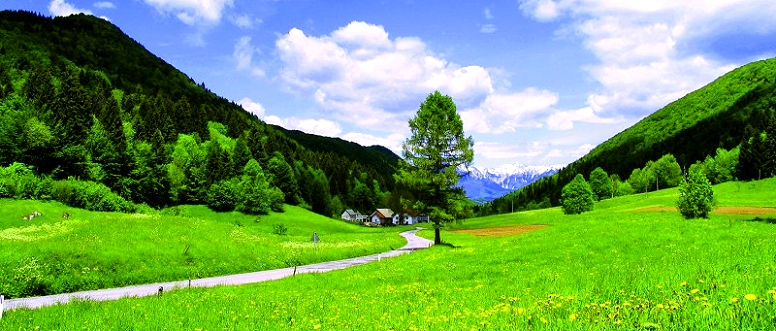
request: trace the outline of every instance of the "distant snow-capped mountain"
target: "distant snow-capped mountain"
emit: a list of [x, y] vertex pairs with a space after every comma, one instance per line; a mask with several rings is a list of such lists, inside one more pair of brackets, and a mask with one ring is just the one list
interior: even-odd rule
[[468, 198], [478, 202], [489, 202], [508, 193], [523, 187], [539, 179], [554, 174], [564, 167], [564, 165], [542, 166], [528, 166], [517, 163], [500, 166], [496, 168], [484, 168], [470, 167], [468, 173], [464, 170], [461, 170], [462, 176], [459, 182], [459, 186], [463, 187]]

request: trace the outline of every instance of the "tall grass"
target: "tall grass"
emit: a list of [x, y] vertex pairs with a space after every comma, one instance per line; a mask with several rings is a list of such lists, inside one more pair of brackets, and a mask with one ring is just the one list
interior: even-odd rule
[[[296, 207], [287, 206], [287, 212], [257, 217], [234, 212], [216, 213], [203, 206], [183, 206], [156, 212], [131, 214], [87, 211], [68, 207], [55, 202], [0, 200], [0, 215], [5, 215], [0, 227], [0, 292], [10, 298], [78, 291], [160, 281], [179, 280], [278, 268], [357, 256], [389, 250], [403, 245], [403, 239], [395, 233], [398, 229], [370, 229], [319, 216]], [[285, 235], [273, 234], [273, 225], [283, 224], [288, 230]], [[315, 230], [322, 240], [315, 251], [310, 240]], [[30, 221], [21, 218], [37, 210], [43, 215]], [[66, 220], [61, 216], [66, 212], [73, 215]]]
[[[557, 208], [468, 220], [443, 232], [442, 237], [446, 245], [345, 270], [317, 275], [304, 275], [273, 282], [243, 286], [173, 291], [163, 296], [101, 303], [83, 302], [28, 311], [10, 311], [0, 323], [0, 328], [19, 329], [97, 330], [152, 329], [221, 330], [225, 329], [264, 330], [669, 330], [773, 330], [776, 325], [776, 225], [750, 221], [754, 216], [713, 214], [710, 219], [684, 220], [677, 211], [668, 211], [677, 197], [676, 189], [597, 202], [593, 212], [566, 216]], [[715, 187], [721, 206], [773, 207], [776, 196], [776, 179], [749, 184], [725, 184]], [[514, 236], [477, 237], [454, 230], [520, 224], [547, 224], [546, 228]], [[757, 195], [765, 203], [751, 203], [747, 197]]]

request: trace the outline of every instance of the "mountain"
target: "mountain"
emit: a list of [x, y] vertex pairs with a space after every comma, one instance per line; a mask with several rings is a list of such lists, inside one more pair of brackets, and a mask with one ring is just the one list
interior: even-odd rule
[[[265, 171], [281, 169], [293, 173], [294, 192], [283, 192], [291, 201], [304, 202], [316, 212], [331, 215], [345, 203], [354, 185], [351, 178], [357, 177], [382, 191], [392, 191], [398, 157], [389, 150], [379, 147], [365, 147], [338, 139], [288, 131], [265, 123], [235, 103], [217, 95], [151, 52], [106, 20], [83, 14], [52, 18], [25, 11], [0, 11], [0, 167], [19, 162], [32, 167], [38, 175], [49, 176], [53, 179], [79, 178], [101, 183], [129, 200], [154, 206], [203, 202], [209, 188], [219, 182], [238, 179], [249, 159], [254, 158]], [[279, 167], [270, 161], [281, 158], [288, 166]]]
[[560, 170], [563, 166], [527, 166], [517, 163], [494, 168], [484, 168], [470, 167], [468, 172], [461, 170], [461, 178], [459, 182], [459, 186], [464, 188], [467, 197], [476, 202], [481, 203], [491, 201], [508, 193], [521, 188], [531, 183], [544, 177], [552, 175]]
[[509, 212], [513, 201], [516, 209], [548, 198], [553, 206], [559, 204], [562, 188], [578, 174], [582, 174], [587, 178], [593, 169], [601, 167], [610, 174], [614, 174], [625, 180], [633, 169], [643, 167], [649, 160], [656, 160], [667, 154], [674, 155], [683, 169], [688, 169], [691, 164], [702, 160], [708, 155], [714, 156], [716, 148], [733, 149], [745, 139], [752, 137], [752, 132], [763, 132], [773, 119], [776, 106], [776, 57], [750, 63], [725, 74], [709, 84], [673, 102], [626, 129], [593, 149], [589, 153], [552, 176], [546, 177], [500, 199], [495, 200], [480, 212], [486, 214]]

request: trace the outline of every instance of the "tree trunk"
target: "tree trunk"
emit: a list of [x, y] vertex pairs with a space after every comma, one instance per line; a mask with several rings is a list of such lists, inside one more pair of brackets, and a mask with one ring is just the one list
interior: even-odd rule
[[434, 244], [436, 245], [441, 244], [440, 225], [439, 223], [435, 223], [434, 229], [435, 231], [435, 235]]

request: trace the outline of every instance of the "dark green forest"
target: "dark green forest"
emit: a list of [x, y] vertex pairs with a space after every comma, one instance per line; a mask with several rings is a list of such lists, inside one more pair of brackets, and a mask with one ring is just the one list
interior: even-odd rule
[[[217, 95], [148, 51], [109, 22], [92, 16], [80, 15], [52, 18], [24, 11], [2, 11], [0, 15], [0, 165], [4, 170], [0, 183], [0, 197], [58, 199], [78, 205], [77, 193], [63, 191], [99, 190], [94, 185], [105, 187], [119, 199], [156, 208], [181, 204], [209, 204], [213, 209], [258, 212], [283, 208], [281, 202], [303, 206], [329, 217], [347, 207], [370, 207], [389, 202], [399, 157], [383, 147], [364, 147], [342, 140], [315, 136], [267, 125], [235, 103]], [[264, 206], [248, 206], [250, 197], [266, 202]], [[86, 206], [92, 209], [116, 209], [103, 206]]]
[[709, 84], [664, 107], [598, 146], [582, 158], [572, 163], [556, 174], [542, 179], [479, 208], [478, 213], [484, 215], [551, 206], [559, 206], [562, 188], [579, 174], [588, 177], [595, 168], [600, 167], [613, 177], [612, 181], [627, 180], [635, 169], [644, 170], [649, 168], [650, 163], [668, 154], [672, 155], [685, 174], [692, 164], [714, 157], [717, 149], [732, 150], [740, 145], [740, 153], [735, 177], [741, 181], [776, 176], [776, 58], [747, 64], [726, 74]]

